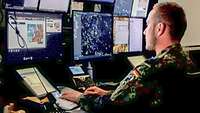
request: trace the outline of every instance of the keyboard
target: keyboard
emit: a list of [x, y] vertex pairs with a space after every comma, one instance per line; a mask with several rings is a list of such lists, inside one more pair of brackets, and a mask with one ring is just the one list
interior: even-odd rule
[[67, 110], [72, 110], [79, 107], [79, 105], [71, 101], [64, 99], [62, 99], [60, 98], [61, 94], [57, 91], [53, 92], [51, 92], [51, 93], [56, 100], [56, 103], [58, 106], [59, 107], [62, 109]]
[[68, 110], [72, 110], [79, 107], [78, 104], [75, 103], [68, 100], [62, 99], [58, 98], [60, 99], [57, 99], [56, 104], [61, 108], [68, 111]]

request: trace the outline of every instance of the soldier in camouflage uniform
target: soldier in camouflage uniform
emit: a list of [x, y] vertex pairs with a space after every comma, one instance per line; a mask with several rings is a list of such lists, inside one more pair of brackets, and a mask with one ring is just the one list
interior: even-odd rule
[[159, 3], [154, 5], [153, 9], [149, 14], [147, 20], [147, 26], [144, 32], [146, 41], [146, 49], [151, 50], [155, 50], [156, 56], [152, 58], [148, 59], [143, 63], [135, 68], [122, 80], [117, 88], [113, 91], [107, 91], [102, 89], [95, 86], [89, 88], [83, 93], [75, 91], [71, 91], [63, 93], [62, 99], [63, 98], [79, 103], [84, 110], [92, 112], [102, 112], [101, 110], [106, 108], [112, 112], [125, 112], [123, 108], [129, 108], [132, 112], [137, 111], [145, 111], [150, 112], [151, 108], [155, 108], [159, 106], [168, 104], [172, 106], [172, 107], [167, 106], [171, 110], [173, 106], [182, 100], [177, 98], [179, 95], [177, 92], [182, 89], [180, 87], [185, 73], [190, 70], [193, 65], [191, 60], [189, 58], [183, 51], [180, 42], [185, 31], [187, 24], [185, 14], [182, 8], [178, 4], [171, 2], [167, 2], [165, 3]]

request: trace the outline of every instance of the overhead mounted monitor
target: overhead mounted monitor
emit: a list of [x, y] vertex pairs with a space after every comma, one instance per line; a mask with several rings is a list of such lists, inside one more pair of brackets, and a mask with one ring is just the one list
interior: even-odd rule
[[149, 0], [134, 0], [132, 8], [131, 16], [134, 17], [141, 17], [146, 18], [149, 5]]
[[84, 4], [83, 2], [79, 2], [72, 0], [71, 0], [70, 9], [70, 16], [72, 16], [72, 12], [75, 10], [83, 11], [83, 5], [84, 7], [83, 3]]
[[15, 65], [20, 64], [33, 64], [31, 63], [46, 61], [62, 59], [63, 58], [64, 50], [62, 43], [63, 45], [62, 26], [62, 14], [45, 13], [31, 12], [12, 11], [8, 11], [7, 14], [7, 35], [4, 40], [5, 47], [4, 48], [4, 63], [9, 65], [11, 64]]
[[23, 9], [24, 4], [24, 0], [6, 0], [5, 8], [10, 9]]
[[110, 3], [114, 3], [114, 0], [86, 0], [84, 1], [89, 1], [94, 2], [92, 1], [97, 2], [101, 2]]
[[32, 9], [36, 10], [38, 6], [39, 0], [6, 0], [6, 4], [5, 8], [8, 9]]
[[112, 15], [117, 16], [131, 16], [132, 6], [134, 0], [115, 0], [114, 7], [114, 14]]
[[73, 1], [86, 2], [93, 2], [106, 3], [114, 3], [114, 0], [75, 0]]
[[39, 10], [51, 11], [55, 11], [56, 13], [56, 11], [61, 12], [68, 12], [68, 11], [70, 0], [58, 0], [60, 1], [54, 0], [40, 0], [40, 3]]
[[110, 57], [112, 54], [112, 41], [113, 43], [112, 36], [112, 15], [108, 13], [85, 12], [74, 11], [73, 14], [73, 55], [74, 60], [93, 60], [105, 58]]
[[143, 51], [143, 19], [141, 18], [137, 18], [119, 17], [114, 17], [113, 34], [113, 54], [124, 54], [139, 53]]
[[24, 0], [24, 9], [37, 9], [39, 1], [40, 0]]
[[74, 1], [85, 2], [90, 2], [103, 3], [114, 3], [115, 0], [76, 0]]

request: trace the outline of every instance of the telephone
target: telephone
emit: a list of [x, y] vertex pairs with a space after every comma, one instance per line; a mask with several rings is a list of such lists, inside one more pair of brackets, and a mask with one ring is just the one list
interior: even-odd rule
[[94, 82], [91, 77], [87, 72], [83, 70], [81, 66], [69, 66], [69, 69], [73, 77], [72, 78], [73, 81], [76, 87], [79, 89], [85, 90], [87, 87], [93, 86], [95, 85]]

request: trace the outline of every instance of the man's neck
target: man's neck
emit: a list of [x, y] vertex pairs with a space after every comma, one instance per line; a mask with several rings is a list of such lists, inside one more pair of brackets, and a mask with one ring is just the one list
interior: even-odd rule
[[166, 37], [162, 38], [163, 39], [165, 40], [161, 40], [157, 42], [159, 43], [157, 43], [155, 48], [156, 56], [158, 54], [165, 49], [170, 46], [176, 43], [180, 43], [180, 41], [175, 40], [171, 40], [171, 38], [164, 38]]

